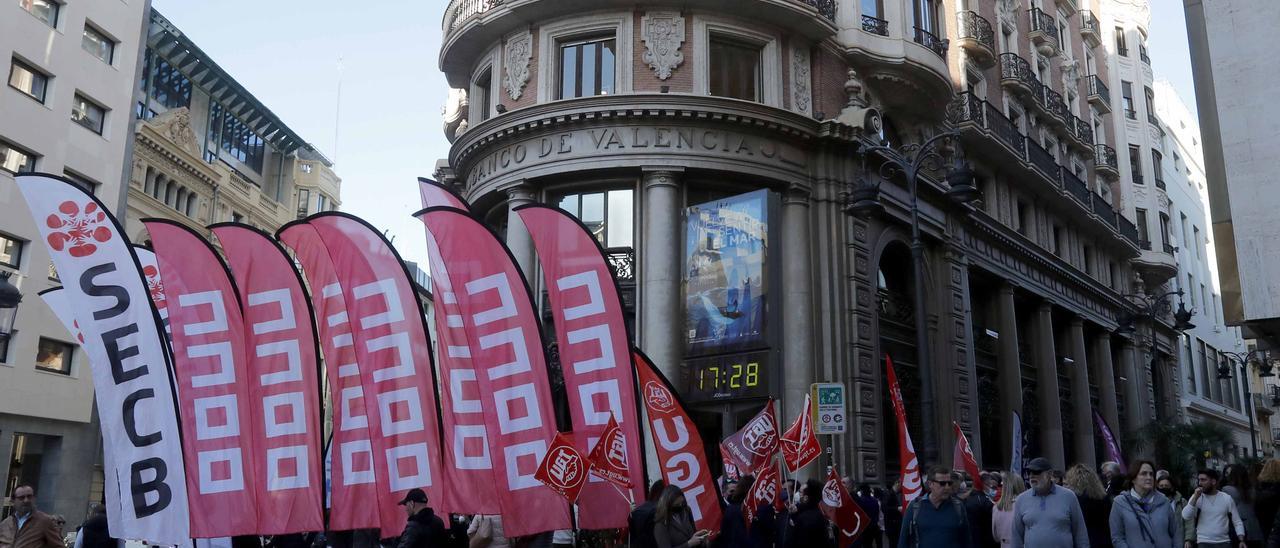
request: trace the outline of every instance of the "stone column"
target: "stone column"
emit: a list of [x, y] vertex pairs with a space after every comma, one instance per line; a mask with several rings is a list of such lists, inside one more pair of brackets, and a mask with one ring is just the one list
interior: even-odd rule
[[680, 242], [681, 226], [679, 179], [682, 169], [663, 167], [643, 170], [643, 184], [641, 262], [641, 282], [639, 286], [640, 331], [639, 336], [640, 347], [653, 360], [656, 367], [673, 382], [678, 382], [678, 370], [682, 353], [681, 322], [679, 322], [681, 273]]
[[1092, 358], [1093, 370], [1096, 374], [1099, 396], [1099, 411], [1104, 420], [1117, 438], [1124, 433], [1116, 431], [1119, 424], [1117, 397], [1113, 364], [1112, 359], [1111, 336], [1108, 332], [1103, 332], [1096, 337], [1094, 343], [1095, 352]]
[[1094, 439], [1094, 432], [1089, 387], [1089, 358], [1084, 336], [1083, 321], [1080, 317], [1073, 317], [1070, 322], [1071, 351], [1073, 360], [1071, 375], [1072, 396], [1075, 400], [1072, 405], [1075, 425], [1073, 445], [1074, 445], [1074, 462], [1084, 463], [1095, 468], [1097, 464]]
[[1061, 402], [1057, 370], [1057, 361], [1052, 320], [1052, 304], [1045, 302], [1039, 305], [1036, 312], [1033, 343], [1034, 344], [1040, 414], [1039, 426], [1040, 430], [1042, 455], [1028, 455], [1029, 459], [1039, 456], [1047, 458], [1056, 469], [1065, 470], [1066, 465], [1062, 427]]
[[[999, 345], [997, 358], [999, 371], [998, 375], [1000, 395], [1000, 424], [1012, 424], [1012, 415], [1015, 411], [1021, 415], [1023, 411], [1021, 363], [1019, 353], [1019, 337], [1014, 294], [1014, 288], [1006, 283], [999, 289], [998, 304]], [[1022, 441], [1009, 439], [1010, 446], [1002, 448], [1005, 455], [1012, 455], [1013, 444]]]
[[529, 283], [536, 293], [538, 279], [536, 268], [535, 251], [530, 234], [518, 215], [513, 210], [518, 207], [536, 201], [536, 194], [532, 187], [523, 184], [508, 189], [508, 213], [506, 237], [506, 244]]
[[782, 264], [783, 312], [783, 404], [782, 424], [789, 425], [803, 410], [804, 398], [814, 380], [812, 273], [809, 222], [809, 191], [793, 185], [785, 194], [782, 213], [782, 240], [780, 248]]
[[1126, 378], [1123, 394], [1125, 405], [1127, 429], [1126, 435], [1131, 436], [1145, 424], [1143, 408], [1145, 404], [1144, 392], [1145, 392], [1144, 379], [1137, 362], [1137, 350], [1132, 340], [1127, 340], [1123, 343], [1122, 352], [1122, 376]]

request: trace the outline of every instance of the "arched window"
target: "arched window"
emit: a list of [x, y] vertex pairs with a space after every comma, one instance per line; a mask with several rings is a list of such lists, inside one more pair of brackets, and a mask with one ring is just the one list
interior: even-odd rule
[[153, 192], [155, 181], [155, 174], [154, 170], [151, 166], [147, 166], [145, 173], [144, 184], [144, 193], [149, 195]]

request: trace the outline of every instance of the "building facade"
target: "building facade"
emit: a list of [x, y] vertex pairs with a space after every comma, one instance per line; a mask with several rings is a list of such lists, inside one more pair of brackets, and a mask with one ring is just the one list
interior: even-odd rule
[[[1252, 455], [1251, 428], [1256, 428], [1263, 447], [1262, 433], [1269, 439], [1270, 397], [1262, 398], [1262, 388], [1254, 388], [1249, 377], [1257, 378], [1253, 366], [1243, 378], [1237, 365], [1230, 367], [1231, 379], [1220, 379], [1219, 368], [1230, 360], [1229, 353], [1245, 354], [1249, 351], [1237, 327], [1227, 327], [1222, 309], [1219, 276], [1213, 242], [1209, 233], [1209, 203], [1200, 130], [1196, 120], [1168, 82], [1160, 79], [1154, 83], [1154, 113], [1159, 123], [1159, 139], [1152, 143], [1152, 167], [1161, 171], [1156, 175], [1157, 187], [1168, 199], [1168, 207], [1158, 211], [1170, 219], [1160, 237], [1170, 242], [1176, 258], [1177, 274], [1167, 284], [1167, 289], [1185, 291], [1195, 327], [1184, 332], [1180, 340], [1179, 356], [1183, 403], [1189, 420], [1216, 422], [1229, 430], [1234, 440], [1222, 455], [1234, 460]], [[1255, 425], [1249, 422], [1249, 402], [1256, 408]]]
[[0, 57], [6, 65], [7, 85], [0, 89], [0, 268], [23, 294], [12, 331], [0, 343], [0, 447], [0, 516], [9, 512], [12, 487], [28, 483], [36, 489], [40, 509], [62, 514], [76, 524], [83, 518], [89, 502], [101, 499], [102, 472], [92, 384], [85, 354], [37, 293], [61, 285], [26, 205], [12, 178], [16, 172], [37, 171], [63, 176], [94, 192], [108, 207], [118, 211], [123, 199], [122, 179], [131, 142], [132, 87], [137, 75], [147, 2], [139, 0], [106, 3], [24, 0], [0, 6]]
[[1275, 349], [1280, 328], [1280, 293], [1272, 273], [1280, 266], [1280, 250], [1273, 244], [1280, 235], [1271, 215], [1280, 205], [1280, 196], [1268, 190], [1274, 163], [1268, 151], [1280, 144], [1279, 116], [1269, 106], [1273, 98], [1270, 90], [1280, 83], [1280, 72], [1265, 39], [1280, 16], [1280, 5], [1264, 0], [1227, 0], [1220, 2], [1184, 0], [1199, 121], [1203, 132], [1205, 165], [1212, 216], [1212, 233], [1221, 274], [1223, 306], [1228, 324], [1242, 326], [1245, 338], [1256, 339], [1261, 349]]
[[219, 222], [242, 222], [272, 233], [286, 222], [320, 211], [339, 209], [341, 182], [328, 159], [283, 122], [160, 13], [151, 10], [143, 59], [143, 70], [134, 83], [138, 99], [130, 111], [138, 119], [128, 191], [126, 228], [134, 242], [148, 241], [141, 218], [163, 218], [182, 223], [209, 237], [208, 225]]
[[[1149, 422], [1179, 417], [1178, 340], [1166, 305], [1129, 295], [1156, 283], [1140, 259], [1172, 265], [1164, 250], [1142, 249], [1134, 198], [1115, 148], [1125, 127], [1106, 87], [1120, 87], [1111, 22], [1102, 23], [1106, 7], [1090, 1], [766, 0], [732, 3], [710, 0], [671, 3], [453, 0], [446, 6], [439, 63], [452, 89], [443, 121], [453, 149], [435, 176], [457, 188], [504, 238], [536, 287], [540, 282], [530, 238], [510, 209], [534, 201], [559, 205], [585, 221], [614, 259], [637, 342], [692, 403], [694, 420], [706, 439], [720, 439], [750, 418], [769, 397], [780, 399], [784, 423], [795, 417], [812, 382], [843, 382], [849, 392], [847, 429], [831, 438], [836, 465], [861, 480], [886, 481], [897, 475], [899, 460], [884, 371], [886, 354], [895, 362], [921, 462], [949, 460], [952, 438], [951, 421], [965, 428], [984, 467], [1008, 467], [1014, 412], [1021, 415], [1027, 455], [1045, 455], [1058, 466], [1103, 460], [1093, 427], [1094, 408], [1125, 439]], [[889, 163], [900, 154], [920, 161], [918, 185], [910, 185]], [[972, 166], [984, 199], [978, 202], [953, 200], [963, 189], [965, 165]], [[923, 269], [913, 268], [912, 204], [918, 213]], [[759, 369], [757, 383], [726, 381], [707, 371], [748, 371]], [[917, 318], [927, 327], [927, 345], [917, 346]], [[912, 301], [918, 284], [925, 292], [921, 310]]]

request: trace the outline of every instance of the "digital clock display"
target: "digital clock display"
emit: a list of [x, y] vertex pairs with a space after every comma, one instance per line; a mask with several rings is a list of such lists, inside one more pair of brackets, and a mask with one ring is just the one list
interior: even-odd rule
[[687, 360], [684, 365], [683, 375], [684, 397], [691, 402], [703, 402], [768, 397], [770, 393], [769, 362], [770, 352], [766, 350], [756, 352]]

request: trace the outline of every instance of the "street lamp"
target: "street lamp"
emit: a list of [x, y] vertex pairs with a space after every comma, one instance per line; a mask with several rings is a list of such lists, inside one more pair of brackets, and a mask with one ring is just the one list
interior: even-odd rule
[[[1246, 353], [1222, 351], [1222, 361], [1217, 370], [1217, 378], [1223, 380], [1232, 378], [1231, 362], [1237, 362], [1240, 373], [1240, 378], [1244, 392], [1244, 398], [1245, 410], [1249, 419], [1253, 455], [1256, 459], [1259, 453], [1255, 421], [1255, 415], [1252, 403], [1252, 394], [1248, 382], [1246, 365], [1251, 364], [1258, 370], [1260, 377], [1269, 377], [1274, 376], [1273, 367], [1265, 350], [1255, 349]], [[1261, 359], [1255, 359], [1256, 354]]]
[[11, 271], [0, 272], [0, 343], [7, 343], [12, 332], [16, 320], [17, 308], [22, 299], [21, 291], [10, 282]]
[[[1167, 313], [1172, 306], [1169, 299], [1175, 295], [1179, 297], [1179, 305], [1177, 311], [1173, 312], [1174, 322], [1173, 329], [1179, 332], [1183, 332], [1196, 327], [1190, 320], [1194, 313], [1187, 309], [1181, 297], [1185, 294], [1181, 289], [1156, 296], [1144, 294], [1127, 294], [1123, 296], [1138, 309], [1134, 313], [1123, 315], [1118, 319], [1119, 326], [1116, 332], [1130, 335], [1136, 331], [1136, 322], [1140, 319], [1145, 319], [1152, 322]], [[1157, 365], [1157, 341], [1153, 330], [1149, 345], [1150, 365], [1151, 370], [1155, 372]]]
[[[949, 186], [946, 194], [952, 200], [963, 205], [980, 198], [981, 193], [974, 183], [975, 177], [973, 170], [959, 149], [959, 131], [949, 129], [920, 144], [908, 144], [895, 147], [886, 143], [862, 149], [862, 171], [858, 182], [847, 184], [850, 188], [844, 193], [845, 213], [862, 218], [884, 211], [879, 196], [881, 182], [900, 175], [905, 178], [910, 198], [911, 228], [911, 253], [914, 275], [914, 300], [917, 361], [922, 395], [921, 408], [924, 442], [923, 453], [925, 462], [936, 462], [939, 456], [934, 419], [935, 407], [927, 328], [924, 265], [924, 243], [921, 236], [918, 184], [922, 169], [928, 172], [937, 171], [949, 164], [945, 178]], [[873, 183], [867, 173], [867, 159], [874, 155], [882, 161], [879, 170], [880, 178]], [[939, 147], [943, 143], [950, 143], [949, 147]]]

